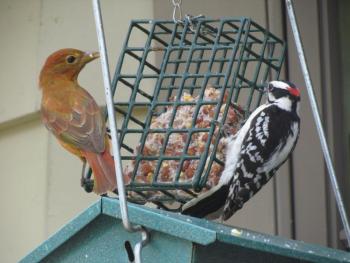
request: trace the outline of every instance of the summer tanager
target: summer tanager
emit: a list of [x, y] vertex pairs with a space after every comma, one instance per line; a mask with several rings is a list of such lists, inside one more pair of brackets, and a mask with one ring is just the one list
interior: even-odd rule
[[48, 57], [41, 71], [40, 75], [39, 84], [42, 91], [41, 113], [43, 122], [48, 129], [55, 135], [59, 142], [65, 149], [79, 157], [84, 163], [86, 160], [92, 169], [94, 177], [93, 187], [93, 191], [98, 194], [102, 194], [116, 189], [116, 183], [114, 163], [113, 158], [109, 151], [109, 142], [103, 117], [97, 104], [91, 95], [79, 85], [77, 79], [80, 72], [87, 63], [99, 57], [99, 52], [85, 52], [75, 49], [67, 49], [57, 51]]

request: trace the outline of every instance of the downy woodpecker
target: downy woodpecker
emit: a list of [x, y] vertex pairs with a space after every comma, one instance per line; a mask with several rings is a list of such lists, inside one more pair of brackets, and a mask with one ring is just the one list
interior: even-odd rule
[[244, 204], [265, 185], [278, 169], [287, 159], [295, 147], [299, 136], [300, 124], [299, 112], [300, 92], [292, 83], [284, 81], [271, 81], [267, 87], [267, 102], [253, 111], [245, 123], [237, 133], [228, 137], [225, 167], [218, 184], [203, 194], [185, 204], [182, 209], [183, 214], [199, 217], [204, 217], [217, 211], [221, 212], [222, 220], [226, 220], [232, 216], [237, 210], [241, 209]]

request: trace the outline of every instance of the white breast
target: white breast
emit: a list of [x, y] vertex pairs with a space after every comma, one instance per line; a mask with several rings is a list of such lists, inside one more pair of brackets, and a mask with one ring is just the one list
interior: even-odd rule
[[255, 117], [257, 115], [263, 110], [269, 106], [271, 105], [269, 104], [264, 104], [260, 106], [249, 116], [249, 117], [245, 123], [234, 137], [230, 137], [230, 142], [229, 142], [227, 147], [225, 167], [223, 172], [220, 178], [219, 184], [227, 184], [230, 180], [232, 177], [233, 173], [236, 168], [237, 162], [240, 156], [241, 146], [242, 148], [242, 143], [245, 137], [251, 126], [251, 122]]

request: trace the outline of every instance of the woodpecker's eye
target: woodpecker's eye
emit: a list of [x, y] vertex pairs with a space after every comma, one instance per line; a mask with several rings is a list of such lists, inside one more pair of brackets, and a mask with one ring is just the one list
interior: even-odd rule
[[274, 87], [271, 83], [269, 84], [268, 85], [268, 91], [272, 91], [274, 88]]
[[76, 57], [75, 57], [71, 55], [66, 57], [66, 62], [69, 64], [71, 64], [75, 62], [76, 61]]

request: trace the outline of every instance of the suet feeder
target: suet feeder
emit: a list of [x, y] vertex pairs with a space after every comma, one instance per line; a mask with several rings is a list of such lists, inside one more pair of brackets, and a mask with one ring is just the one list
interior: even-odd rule
[[[208, 221], [189, 217], [165, 211], [151, 209], [135, 204], [129, 204], [130, 219], [133, 223], [142, 224], [150, 231], [151, 239], [151, 244], [142, 249], [142, 263], [152, 263], [159, 262], [176, 263], [243, 262], [247, 263], [270, 262], [288, 263], [297, 262], [313, 262], [317, 263], [350, 262], [350, 257], [349, 253], [315, 245], [307, 244], [303, 242], [289, 240], [279, 237], [259, 233], [242, 229], [228, 227]], [[122, 226], [119, 201], [108, 198], [102, 198], [66, 225], [19, 262], [23, 263], [44, 262], [111, 262], [126, 263], [133, 262], [133, 251], [129, 248], [139, 240], [139, 235], [127, 232]]]
[[[284, 59], [286, 47], [284, 42], [247, 17], [218, 19], [200, 18], [193, 20], [188, 19], [181, 23], [175, 23], [171, 20], [135, 20], [131, 22], [115, 72], [112, 84], [112, 89], [114, 96], [114, 106], [117, 113], [119, 142], [122, 162], [124, 168], [132, 162], [132, 169], [129, 174], [131, 179], [125, 190], [133, 193], [129, 199], [135, 201], [176, 201], [182, 203], [192, 198], [205, 187], [213, 164], [223, 167], [223, 162], [216, 156], [219, 139], [214, 134], [215, 128], [220, 129], [224, 123], [231, 104], [224, 102], [224, 98], [239, 107], [245, 116], [259, 106], [263, 95], [263, 88], [269, 78], [278, 79]], [[187, 106], [193, 106], [192, 122], [186, 127], [176, 128], [175, 122], [181, 109]], [[202, 154], [189, 154], [189, 148], [192, 138], [199, 134], [205, 134], [207, 139], [202, 146], [205, 150]], [[175, 155], [167, 154], [171, 138], [178, 135], [185, 136], [183, 151]], [[147, 154], [144, 148], [147, 138], [156, 134], [162, 137], [162, 145], [158, 145], [157, 154]], [[213, 113], [211, 124], [205, 127], [198, 127], [199, 112], [208, 105]], [[166, 111], [172, 111], [167, 116], [168, 126], [153, 128], [151, 122]], [[160, 174], [168, 163], [176, 163], [177, 167], [166, 181]], [[186, 164], [196, 162], [195, 173], [184, 180], [182, 171], [186, 171]], [[209, 86], [219, 93], [215, 100], [206, 100], [204, 94]], [[144, 163], [152, 163], [154, 167], [148, 178], [138, 171], [144, 168]], [[198, 98], [196, 101], [181, 100], [185, 93]], [[207, 150], [211, 147], [212, 151]]]

